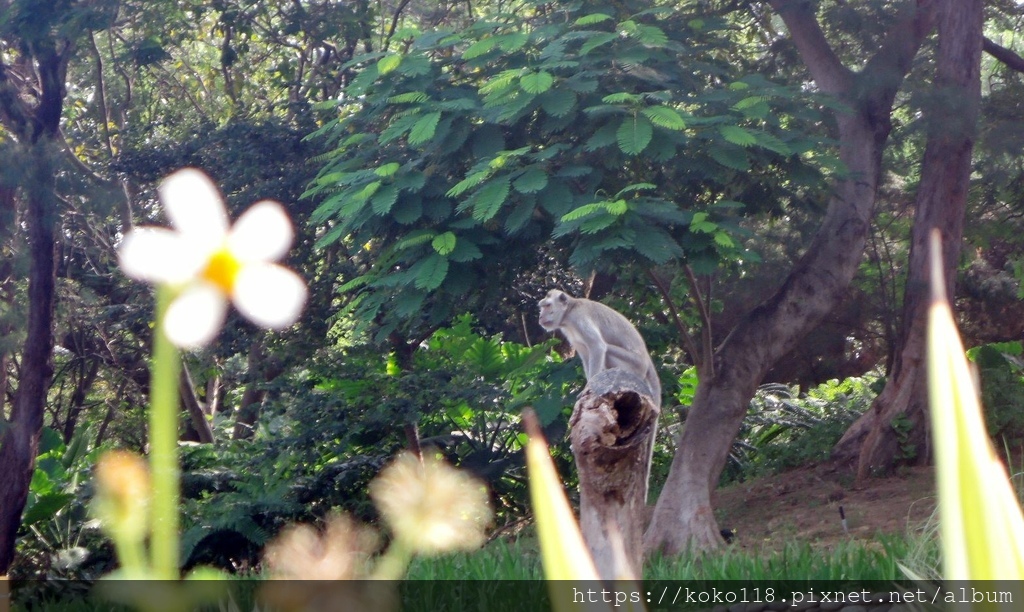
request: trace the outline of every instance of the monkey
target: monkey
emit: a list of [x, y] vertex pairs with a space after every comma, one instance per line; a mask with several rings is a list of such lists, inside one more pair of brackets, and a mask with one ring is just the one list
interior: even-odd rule
[[[661, 386], [659, 377], [642, 336], [624, 315], [603, 304], [584, 298], [575, 298], [560, 290], [553, 289], [538, 303], [540, 310], [539, 323], [547, 331], [561, 330], [581, 359], [588, 382], [601, 371], [617, 368], [630, 372], [646, 382], [658, 412], [661, 407]], [[647, 473], [644, 481], [645, 499], [648, 490], [654, 447], [654, 438], [657, 432], [657, 420], [655, 420], [647, 464]]]
[[659, 408], [661, 404], [661, 384], [643, 338], [625, 316], [604, 304], [583, 298], [576, 298], [554, 288], [539, 302], [540, 312], [539, 323], [548, 332], [560, 329], [582, 360], [585, 376], [588, 381], [605, 369], [619, 368], [636, 375], [647, 383], [651, 396]]

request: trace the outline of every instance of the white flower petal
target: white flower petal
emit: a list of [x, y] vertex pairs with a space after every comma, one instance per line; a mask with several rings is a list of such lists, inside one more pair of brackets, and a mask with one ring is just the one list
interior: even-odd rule
[[238, 260], [244, 262], [261, 261], [265, 262], [278, 260], [286, 254], [291, 245], [294, 235], [292, 225], [287, 213], [282, 205], [270, 200], [264, 200], [254, 204], [236, 220], [228, 237], [228, 249]]
[[186, 168], [170, 175], [162, 182], [158, 189], [161, 201], [171, 224], [189, 240], [195, 242], [198, 247], [211, 250], [218, 248], [222, 243], [228, 231], [229, 222], [222, 198], [215, 184], [201, 171], [191, 168]]
[[232, 294], [233, 301], [237, 309], [250, 320], [260, 326], [273, 329], [284, 329], [293, 324], [298, 318], [306, 301], [307, 293], [305, 282], [294, 272], [282, 266], [271, 264], [253, 264], [243, 267], [236, 278]]
[[119, 264], [125, 274], [134, 279], [157, 283], [179, 284], [194, 277], [205, 261], [203, 255], [194, 249], [190, 249], [178, 233], [168, 229], [153, 227], [141, 227], [128, 232], [124, 237], [118, 249]]
[[223, 294], [213, 285], [206, 283], [197, 283], [188, 287], [171, 302], [164, 317], [164, 330], [171, 342], [180, 348], [191, 349], [199, 348], [209, 343], [218, 333], [225, 319], [227, 308], [227, 302]]

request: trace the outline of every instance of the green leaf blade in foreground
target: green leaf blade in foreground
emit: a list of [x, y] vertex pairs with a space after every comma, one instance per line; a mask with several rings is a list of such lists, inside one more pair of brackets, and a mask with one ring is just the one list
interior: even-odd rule
[[[943, 575], [946, 580], [1024, 580], [1024, 516], [1003, 464], [998, 460], [986, 430], [974, 383], [945, 293], [939, 239], [936, 232], [931, 243], [933, 297], [929, 311], [927, 364], [929, 396], [938, 481], [940, 527], [943, 555]], [[989, 609], [1000, 609], [993, 604]]]
[[[559, 477], [550, 457], [549, 451], [537, 424], [535, 415], [524, 415], [529, 436], [525, 451], [527, 464], [531, 504], [536, 521], [545, 576], [550, 581], [579, 580], [598, 580], [598, 575], [566, 497]], [[553, 604], [556, 610], [573, 610], [569, 602], [553, 596]]]

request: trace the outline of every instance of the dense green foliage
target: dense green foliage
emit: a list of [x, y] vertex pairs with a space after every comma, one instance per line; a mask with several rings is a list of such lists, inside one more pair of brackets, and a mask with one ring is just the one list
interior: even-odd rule
[[384, 337], [406, 320], [429, 329], [457, 314], [456, 307], [476, 309], [537, 261], [537, 247], [552, 240], [569, 251], [567, 262], [580, 272], [634, 262], [644, 267], [685, 261], [701, 274], [710, 274], [720, 262], [757, 261], [757, 256], [743, 247], [742, 215], [806, 206], [807, 190], [820, 186], [820, 163], [829, 163], [819, 139], [803, 129], [819, 118], [798, 91], [734, 69], [720, 52], [728, 45], [728, 24], [696, 9], [653, 8], [635, 13], [588, 3], [553, 12], [547, 5], [527, 3], [514, 14], [499, 14], [460, 30], [433, 30], [412, 39], [405, 52], [378, 52], [353, 59], [360, 73], [343, 92], [338, 117], [316, 133], [328, 141], [327, 163], [306, 195], [322, 201], [310, 219], [322, 225], [321, 246], [343, 241], [362, 267], [342, 289], [357, 291], [350, 309], [362, 320], [374, 320], [377, 334]]

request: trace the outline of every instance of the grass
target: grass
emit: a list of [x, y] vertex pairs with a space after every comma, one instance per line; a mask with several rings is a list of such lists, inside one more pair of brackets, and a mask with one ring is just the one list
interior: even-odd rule
[[[879, 536], [870, 541], [850, 540], [824, 550], [807, 543], [789, 543], [780, 550], [760, 553], [747, 550], [734, 545], [725, 547], [722, 552], [692, 557], [687, 556], [653, 558], [645, 565], [644, 580], [727, 581], [827, 580], [832, 581], [889, 581], [906, 579], [899, 565], [914, 568], [922, 574], [927, 574], [929, 568], [937, 568], [938, 553], [933, 531], [925, 530], [919, 533]], [[433, 558], [417, 558], [410, 568], [408, 580], [541, 580], [542, 572], [536, 542], [524, 537], [512, 542], [496, 541], [473, 553], [463, 553]]]

